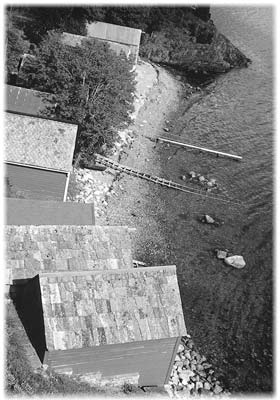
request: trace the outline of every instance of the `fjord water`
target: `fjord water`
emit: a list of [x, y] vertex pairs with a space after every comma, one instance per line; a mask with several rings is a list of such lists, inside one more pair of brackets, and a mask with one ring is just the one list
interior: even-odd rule
[[[243, 160], [239, 162], [189, 150], [164, 147], [161, 151], [162, 169], [167, 177], [178, 181], [179, 176], [193, 170], [216, 180], [229, 199], [241, 201], [242, 205], [238, 206], [186, 194], [165, 192], [163, 196], [166, 212], [165, 225], [169, 243], [166, 253], [170, 255], [170, 261], [176, 264], [186, 324], [201, 352], [213, 362], [223, 382], [231, 391], [256, 392], [266, 392], [272, 390], [272, 292], [273, 262], [272, 258], [273, 216], [273, 83], [273, 7], [228, 7], [211, 8], [212, 18], [218, 30], [222, 33], [252, 61], [248, 68], [235, 69], [220, 76], [204, 90], [203, 96], [190, 108], [183, 102], [172, 122], [172, 133], [179, 135], [188, 143], [242, 156]], [[242, 254], [247, 265], [241, 270], [228, 267], [212, 253], [215, 248], [227, 248], [234, 254]], [[204, 213], [224, 220], [224, 225], [218, 228], [202, 224], [198, 220]]]

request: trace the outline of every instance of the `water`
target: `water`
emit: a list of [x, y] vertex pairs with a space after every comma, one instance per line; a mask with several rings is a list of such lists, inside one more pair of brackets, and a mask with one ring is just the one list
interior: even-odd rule
[[[253, 62], [248, 68], [236, 69], [220, 77], [208, 87], [201, 99], [187, 111], [183, 103], [173, 121], [173, 134], [182, 136], [188, 143], [243, 156], [243, 161], [239, 162], [186, 150], [162, 149], [162, 169], [165, 176], [178, 181], [178, 176], [192, 170], [216, 179], [229, 198], [242, 201], [242, 207], [202, 199], [196, 196], [166, 192], [163, 198], [166, 211], [166, 227], [170, 250], [170, 261], [176, 263], [186, 324], [201, 351], [206, 354], [221, 372], [221, 379], [232, 391], [258, 392], [271, 390], [272, 314], [272, 241], [273, 203], [273, 83], [273, 9], [269, 7], [218, 7], [211, 10], [213, 20], [218, 29]], [[243, 255], [247, 263], [243, 271], [226, 267], [213, 256], [213, 248], [229, 248], [233, 253]], [[216, 229], [199, 223], [197, 218], [205, 213], [223, 219], [226, 225]]]

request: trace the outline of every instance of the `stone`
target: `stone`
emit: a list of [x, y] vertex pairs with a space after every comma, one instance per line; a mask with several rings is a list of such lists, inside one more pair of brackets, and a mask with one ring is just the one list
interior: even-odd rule
[[209, 382], [205, 382], [204, 385], [204, 389], [207, 390], [211, 390], [211, 386]]
[[183, 371], [178, 374], [179, 378], [183, 381], [184, 384], [184, 381], [188, 382], [190, 378], [194, 376], [195, 375], [194, 372], [189, 369], [187, 370], [181, 370]]
[[224, 260], [226, 264], [235, 268], [240, 269], [244, 268], [246, 264], [246, 263], [243, 257], [239, 255], [232, 255], [234, 256], [226, 257]]
[[179, 355], [177, 354], [176, 353], [175, 360], [176, 361], [181, 361], [181, 359]]
[[184, 364], [183, 361], [177, 361], [176, 360], [175, 365], [178, 369], [179, 367], [182, 368]]
[[216, 250], [216, 254], [218, 259], [225, 259], [227, 256], [227, 252], [223, 250]]
[[202, 182], [200, 183], [205, 182], [205, 180], [206, 180], [204, 176], [199, 176], [198, 180], [199, 178], [199, 182]]
[[187, 181], [185, 180], [187, 179], [185, 175], [182, 175], [181, 178], [183, 181]]
[[176, 385], [178, 385], [179, 381], [179, 377], [175, 375], [171, 378], [172, 383]]
[[203, 383], [199, 381], [197, 381], [195, 385], [196, 392], [197, 391], [200, 389], [203, 389]]
[[218, 394], [222, 392], [223, 391], [222, 387], [216, 384], [213, 391], [215, 394]]
[[189, 172], [189, 174], [191, 178], [195, 178], [196, 177], [196, 173], [194, 171], [190, 171], [192, 172]]
[[205, 370], [211, 368], [212, 366], [212, 364], [208, 363], [203, 363], [203, 367]]
[[205, 215], [204, 217], [204, 221], [209, 224], [214, 224], [215, 220], [210, 216], [209, 215]]
[[179, 353], [185, 350], [185, 347], [180, 343], [178, 347], [178, 351], [177, 352]]

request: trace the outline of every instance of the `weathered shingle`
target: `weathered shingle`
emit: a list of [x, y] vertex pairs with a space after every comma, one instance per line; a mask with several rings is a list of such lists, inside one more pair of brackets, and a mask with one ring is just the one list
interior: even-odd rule
[[87, 346], [123, 343], [137, 341], [159, 339], [184, 335], [186, 332], [175, 266], [165, 266], [113, 271], [109, 270], [92, 272], [45, 274], [40, 275], [40, 281], [48, 350], [62, 350]]
[[67, 172], [71, 170], [72, 166], [72, 161], [78, 127], [78, 125], [47, 119], [11, 113], [5, 113], [5, 127], [6, 131], [5, 140], [5, 161], [25, 164], [40, 167], [59, 170]]
[[40, 226], [28, 225], [18, 226], [8, 225], [4, 227], [7, 243], [6, 256], [7, 260], [6, 269], [8, 274], [6, 283], [11, 283], [13, 279], [31, 278], [40, 272], [73, 271], [77, 271], [101, 269], [110, 269], [133, 268], [132, 254], [131, 249], [131, 238], [128, 227], [122, 226], [68, 225], [44, 225]]

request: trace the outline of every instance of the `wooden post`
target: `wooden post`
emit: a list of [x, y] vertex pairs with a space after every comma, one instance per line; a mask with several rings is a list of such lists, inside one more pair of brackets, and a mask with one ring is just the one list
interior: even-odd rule
[[215, 154], [217, 155], [217, 157], [220, 155], [237, 160], [241, 160], [243, 158], [240, 156], [234, 155], [222, 152], [201, 147], [187, 144], [176, 140], [170, 139], [164, 137], [160, 137], [159, 136], [158, 141], [163, 142], [170, 144], [173, 144], [185, 147], [199, 150], [199, 152], [203, 151]]

